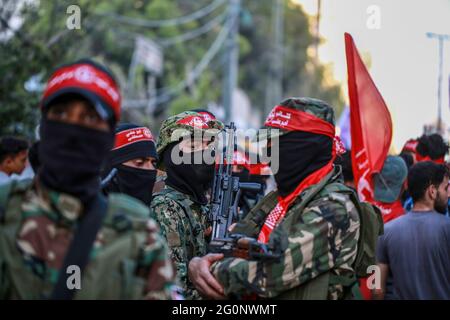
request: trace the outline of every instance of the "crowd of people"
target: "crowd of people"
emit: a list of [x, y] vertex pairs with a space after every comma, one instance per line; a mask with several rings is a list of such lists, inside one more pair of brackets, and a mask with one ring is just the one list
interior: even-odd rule
[[[39, 139], [32, 144], [18, 137], [1, 137], [0, 145], [0, 299], [385, 299], [450, 299], [450, 264], [449, 171], [445, 161], [449, 147], [439, 134], [425, 135], [407, 142], [400, 154], [387, 156], [381, 171], [373, 175], [373, 204], [361, 201], [353, 175], [352, 151], [344, 151], [335, 134], [334, 108], [322, 100], [310, 98], [287, 98], [274, 107], [264, 124], [265, 134], [258, 136], [259, 141], [266, 141], [267, 151], [278, 148], [278, 171], [271, 172], [269, 163], [251, 163], [245, 150], [235, 149], [231, 172], [243, 182], [257, 182], [263, 186], [260, 191], [244, 191], [239, 201], [239, 216], [230, 229], [231, 233], [247, 237], [276, 250], [277, 259], [248, 258], [210, 251], [208, 245], [211, 238], [210, 200], [217, 164], [206, 162], [204, 154], [213, 152], [217, 135], [226, 127], [215, 115], [204, 109], [189, 110], [166, 118], [156, 136], [148, 127], [137, 124], [120, 122], [121, 106], [120, 90], [111, 70], [87, 58], [58, 68], [49, 78], [40, 103]], [[35, 175], [30, 179], [19, 178], [27, 166]], [[174, 155], [181, 155], [190, 161], [179, 162]]]

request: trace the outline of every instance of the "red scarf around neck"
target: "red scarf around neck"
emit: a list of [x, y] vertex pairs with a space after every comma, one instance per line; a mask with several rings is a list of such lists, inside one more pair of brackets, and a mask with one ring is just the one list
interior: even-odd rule
[[290, 206], [301, 192], [310, 186], [318, 183], [327, 175], [333, 170], [333, 165], [334, 157], [328, 164], [313, 172], [302, 181], [291, 194], [283, 198], [280, 195], [278, 198], [278, 203], [268, 216], [262, 228], [258, 238], [258, 241], [262, 243], [268, 243], [270, 235], [274, 229], [279, 223], [282, 220]]

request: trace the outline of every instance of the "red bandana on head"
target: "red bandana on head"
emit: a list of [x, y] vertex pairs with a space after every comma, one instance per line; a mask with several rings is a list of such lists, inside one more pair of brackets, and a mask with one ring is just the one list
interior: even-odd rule
[[208, 122], [211, 121], [215, 120], [216, 118], [211, 115], [210, 113], [202, 111], [199, 111], [201, 112], [197, 112], [204, 118], [204, 120]]
[[306, 112], [299, 110], [297, 110], [282, 106], [276, 106], [270, 113], [265, 122], [265, 126], [277, 128], [289, 131], [302, 131], [325, 135], [334, 138], [335, 136], [335, 129], [333, 125], [326, 121]]
[[418, 141], [416, 140], [412, 140], [412, 139], [407, 141], [402, 150], [403, 151], [409, 151], [415, 153], [418, 145]]
[[183, 118], [177, 121], [177, 124], [182, 124], [187, 125], [194, 128], [199, 129], [208, 129], [209, 127], [207, 122], [203, 116], [199, 116], [194, 115]]
[[333, 164], [336, 154], [341, 154], [346, 151], [343, 145], [339, 138], [335, 137], [335, 129], [332, 124], [304, 111], [296, 110], [282, 106], [276, 106], [269, 115], [265, 123], [265, 126], [291, 131], [304, 131], [328, 136], [334, 139], [332, 154], [332, 158], [329, 163], [315, 171], [305, 178], [290, 195], [284, 197], [278, 196], [278, 203], [268, 216], [259, 234], [258, 241], [264, 243], [268, 243], [271, 233], [284, 217], [289, 207], [303, 190], [310, 186], [318, 183], [333, 170]]
[[140, 127], [138, 128], [133, 128], [126, 130], [120, 132], [116, 134], [115, 139], [115, 144], [113, 150], [116, 150], [131, 144], [142, 141], [148, 141], [155, 142], [154, 138], [151, 132], [148, 128], [144, 127]]

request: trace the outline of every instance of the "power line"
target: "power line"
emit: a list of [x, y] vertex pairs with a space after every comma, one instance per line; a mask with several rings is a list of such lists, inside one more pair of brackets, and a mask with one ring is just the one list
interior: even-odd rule
[[201, 27], [187, 32], [183, 34], [173, 37], [165, 39], [155, 39], [162, 47], [166, 47], [174, 44], [186, 41], [191, 40], [204, 34], [210, 31], [219, 25], [225, 20], [226, 14], [224, 13], [217, 16], [205, 24]]
[[160, 96], [156, 97], [155, 105], [161, 104], [166, 102], [170, 100], [174, 94], [182, 90], [191, 82], [196, 80], [204, 71], [211, 61], [219, 51], [223, 45], [228, 35], [231, 30], [231, 25], [223, 26], [219, 34], [209, 49], [205, 54], [200, 61], [192, 71], [189, 76], [178, 84], [172, 89], [167, 92], [162, 93]]
[[[220, 25], [226, 18], [226, 14], [224, 13], [217, 16], [210, 21], [205, 24], [200, 28], [194, 29], [180, 35], [168, 38], [152, 38], [152, 40], [158, 43], [161, 47], [166, 48], [172, 45], [183, 42], [188, 41], [207, 33], [212, 30], [216, 27]], [[127, 31], [118, 29], [112, 32], [122, 37], [123, 40], [127, 40], [131, 43], [134, 43], [134, 39], [137, 37], [147, 37], [141, 33]]]
[[146, 100], [140, 101], [135, 101], [135, 103], [127, 103], [128, 107], [132, 108], [135, 107], [140, 107], [144, 104], [151, 104], [155, 106], [168, 102], [171, 99], [181, 91], [188, 86], [188, 84], [196, 80], [205, 70], [219, 51], [225, 42], [234, 25], [237, 16], [235, 15], [230, 18], [227, 24], [222, 27], [218, 35], [208, 50], [199, 62], [185, 79], [181, 81], [174, 86], [165, 90], [163, 89], [161, 94], [156, 97], [152, 98], [150, 101]]
[[133, 18], [109, 12], [105, 13], [96, 13], [95, 15], [99, 16], [108, 17], [113, 19], [122, 23], [143, 27], [152, 28], [157, 28], [171, 26], [176, 26], [188, 23], [202, 18], [210, 14], [220, 6], [226, 2], [226, 0], [215, 0], [215, 1], [206, 6], [199, 10], [190, 14], [180, 17], [171, 19], [163, 20], [150, 20], [137, 18]]

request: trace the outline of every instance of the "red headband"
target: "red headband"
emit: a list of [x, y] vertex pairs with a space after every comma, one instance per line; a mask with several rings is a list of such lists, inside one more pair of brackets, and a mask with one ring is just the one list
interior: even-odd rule
[[404, 146], [402, 151], [405, 151], [416, 152], [417, 147], [418, 145], [418, 141], [416, 140], [408, 140]]
[[215, 116], [214, 118], [210, 113], [203, 111], [202, 111], [198, 112], [198, 113], [203, 116], [204, 120], [208, 122], [211, 121], [216, 120]]
[[113, 109], [117, 122], [120, 118], [120, 102], [121, 98], [120, 93], [116, 84], [112, 78], [104, 72], [89, 64], [81, 63], [60, 68], [52, 75], [48, 82], [43, 95], [43, 100], [60, 90], [62, 90], [70, 87], [83, 89], [93, 93], [101, 98]]
[[265, 126], [277, 128], [289, 131], [304, 131], [328, 136], [334, 139], [335, 135], [335, 128], [332, 124], [309, 113], [279, 105], [272, 109], [264, 124]]
[[192, 115], [181, 119], [177, 121], [177, 124], [182, 124], [198, 129], [207, 129], [210, 127], [209, 126], [206, 120], [203, 115], [201, 116]]
[[116, 150], [131, 144], [142, 141], [149, 141], [153, 142], [155, 141], [150, 130], [145, 127], [141, 127], [137, 128], [133, 128], [119, 132], [115, 136], [115, 144], [112, 150]]

